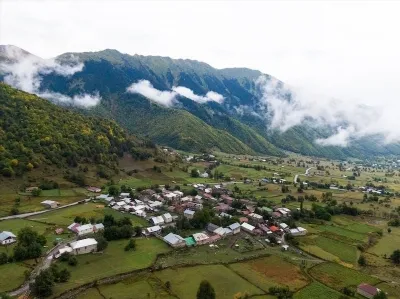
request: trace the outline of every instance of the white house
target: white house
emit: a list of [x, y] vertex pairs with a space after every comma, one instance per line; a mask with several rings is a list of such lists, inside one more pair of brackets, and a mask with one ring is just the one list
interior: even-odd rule
[[157, 226], [157, 225], [161, 225], [164, 224], [164, 218], [161, 216], [157, 216], [153, 217], [150, 219], [153, 224]]
[[291, 235], [296, 236], [302, 236], [307, 234], [307, 230], [301, 227], [298, 227], [294, 229], [290, 229], [290, 231]]
[[59, 204], [58, 202], [50, 200], [44, 200], [46, 201], [42, 201], [41, 204], [47, 208], [57, 208]]
[[8, 231], [4, 231], [0, 233], [0, 244], [2, 245], [6, 245], [11, 244], [15, 242], [16, 242], [16, 236], [12, 233]]
[[163, 219], [164, 219], [164, 223], [169, 223], [173, 221], [172, 217], [170, 213], [166, 213], [162, 215]]
[[263, 220], [263, 216], [255, 213], [252, 213], [248, 215], [249, 217], [250, 218], [255, 221], [258, 222], [264, 221]]
[[69, 245], [72, 249], [72, 253], [76, 255], [89, 253], [97, 251], [97, 241], [93, 238], [89, 238], [81, 240], [80, 240], [73, 242], [72, 241]]
[[165, 242], [169, 244], [170, 246], [175, 247], [184, 247], [186, 244], [185, 239], [178, 235], [171, 233], [170, 233], [163, 238]]
[[130, 193], [121, 193], [120, 196], [121, 198], [125, 198], [129, 197]]
[[94, 233], [93, 225], [91, 224], [87, 224], [83, 225], [76, 227], [76, 231], [79, 236], [85, 235], [88, 234]]
[[282, 223], [279, 224], [280, 228], [284, 230], [288, 228], [288, 225], [287, 224], [282, 222]]
[[240, 232], [240, 224], [236, 222], [237, 223], [234, 223], [228, 226], [229, 229], [232, 230], [233, 234], [241, 233]]
[[208, 178], [209, 176], [210, 175], [206, 172], [203, 173], [199, 175], [201, 176], [199, 177], [204, 178]]
[[162, 228], [158, 225], [150, 227], [149, 227], [145, 229], [145, 234], [157, 234], [161, 232]]
[[241, 227], [243, 230], [252, 234], [254, 234], [255, 227], [245, 222], [244, 221], [241, 225]]
[[184, 193], [178, 190], [176, 190], [172, 192], [177, 195], [179, 198], [183, 196], [184, 194]]
[[203, 244], [207, 243], [209, 238], [209, 236], [204, 233], [196, 233], [192, 235], [192, 236], [196, 242], [196, 243], [200, 245]]
[[189, 219], [192, 219], [195, 213], [194, 211], [187, 209], [184, 211], [184, 216]]

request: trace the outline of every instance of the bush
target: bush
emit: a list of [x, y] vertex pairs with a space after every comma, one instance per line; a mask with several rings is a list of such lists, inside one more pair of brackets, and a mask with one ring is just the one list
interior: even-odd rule
[[136, 240], [130, 239], [128, 243], [125, 247], [124, 250], [127, 251], [134, 250], [136, 249], [136, 245], [135, 241]]
[[74, 256], [70, 256], [70, 258], [68, 260], [68, 264], [71, 266], [76, 266], [78, 263], [78, 261], [76, 257]]

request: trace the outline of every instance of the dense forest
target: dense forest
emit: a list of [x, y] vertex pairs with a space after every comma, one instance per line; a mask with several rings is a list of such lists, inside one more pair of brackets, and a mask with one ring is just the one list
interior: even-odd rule
[[103, 118], [87, 116], [53, 104], [36, 96], [14, 89], [7, 85], [0, 83], [0, 170], [2, 175], [8, 177], [21, 175], [26, 172], [45, 164], [51, 164], [60, 167], [68, 166], [75, 167], [80, 163], [94, 163], [112, 166], [124, 152], [131, 152], [134, 147], [138, 145], [139, 141], [128, 136], [124, 130], [114, 122]]

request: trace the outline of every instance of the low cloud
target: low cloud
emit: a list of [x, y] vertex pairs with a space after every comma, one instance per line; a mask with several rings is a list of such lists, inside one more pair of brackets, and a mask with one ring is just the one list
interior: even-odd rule
[[400, 104], [393, 102], [393, 105], [376, 107], [364, 105], [362, 101], [352, 100], [340, 100], [310, 93], [304, 90], [292, 88], [275, 79], [262, 76], [256, 81], [262, 93], [260, 101], [262, 111], [270, 123], [271, 128], [284, 132], [295, 126], [306, 123], [332, 132], [332, 134], [326, 138], [314, 140], [317, 143], [323, 145], [347, 146], [354, 140], [369, 136], [380, 135], [383, 137], [386, 144], [400, 141], [400, 128], [395, 125], [398, 121], [398, 112], [400, 108]]
[[173, 87], [171, 91], [162, 91], [155, 88], [153, 86], [148, 80], [141, 80], [136, 83], [134, 83], [127, 88], [127, 92], [140, 94], [149, 99], [164, 106], [170, 107], [177, 103], [176, 98], [178, 96], [182, 96], [192, 100], [199, 103], [205, 103], [211, 101], [222, 103], [224, 99], [224, 97], [218, 93], [213, 91], [209, 91], [205, 96], [196, 95], [192, 90], [186, 87], [180, 86]]
[[186, 87], [178, 86], [171, 89], [180, 95], [199, 103], [205, 103], [211, 101], [217, 102], [218, 103], [222, 103], [224, 99], [224, 97], [220, 94], [216, 92], [212, 91], [206, 92], [208, 93], [204, 96], [196, 95], [192, 90]]
[[0, 71], [5, 74], [4, 78], [4, 82], [18, 89], [31, 93], [58, 103], [73, 105], [88, 108], [97, 105], [101, 99], [98, 93], [94, 95], [86, 94], [77, 95], [72, 97], [63, 94], [57, 93], [47, 90], [41, 90], [41, 86], [42, 76], [47, 75], [52, 73], [66, 77], [71, 76], [76, 73], [82, 71], [84, 64], [75, 59], [72, 55], [68, 63], [61, 64], [54, 59], [43, 59], [28, 53], [16, 47], [11, 46], [7, 46], [2, 48], [3, 55], [8, 59], [0, 64]]
[[176, 99], [177, 93], [173, 91], [161, 91], [153, 87], [153, 85], [147, 80], [140, 80], [139, 82], [135, 83], [134, 83], [127, 88], [127, 92], [140, 94], [149, 99], [164, 106], [170, 107], [171, 106], [176, 102]]

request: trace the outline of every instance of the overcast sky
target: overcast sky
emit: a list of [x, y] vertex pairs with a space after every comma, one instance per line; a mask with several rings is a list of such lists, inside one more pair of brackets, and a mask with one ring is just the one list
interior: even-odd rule
[[156, 55], [169, 56], [175, 58], [189, 58], [204, 61], [217, 68], [230, 67], [247, 67], [260, 70], [285, 81], [293, 86], [309, 89], [314, 92], [345, 99], [383, 105], [395, 101], [400, 91], [400, 47], [399, 36], [400, 20], [398, 16], [400, 1], [381, 2], [341, 2], [313, 1], [309, 2], [269, 1], [247, 2], [161, 1], [78, 1], [36, 1], [0, 0], [0, 44], [13, 44], [45, 58], [71, 51], [96, 51], [110, 47], [129, 54]]

